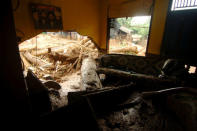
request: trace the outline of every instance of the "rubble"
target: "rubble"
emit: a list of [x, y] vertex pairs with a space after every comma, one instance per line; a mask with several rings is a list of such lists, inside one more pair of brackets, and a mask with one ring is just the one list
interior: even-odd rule
[[[58, 119], [54, 119], [51, 122], [58, 120], [62, 122], [59, 118], [63, 118], [76, 123], [84, 122], [83, 125], [92, 122], [93, 126], [103, 131], [126, 131], [130, 130], [143, 131], [161, 130], [165, 131], [172, 130], [177, 130], [181, 131], [187, 129], [195, 130], [197, 126], [189, 126], [190, 123], [194, 123], [196, 122], [195, 118], [196, 112], [192, 107], [196, 107], [195, 102], [189, 104], [185, 107], [185, 98], [181, 104], [178, 98], [172, 95], [182, 92], [188, 92], [196, 95], [196, 89], [185, 87], [178, 87], [179, 83], [175, 79], [171, 78], [170, 79], [158, 77], [157, 70], [154, 76], [151, 69], [151, 74], [146, 74], [144, 70], [147, 66], [145, 62], [149, 63], [144, 58], [140, 61], [137, 57], [122, 55], [123, 56], [118, 55], [104, 56], [103, 59], [97, 59], [98, 63], [95, 60], [100, 54], [99, 50], [89, 38], [85, 38], [80, 41], [67, 41], [67, 43], [61, 43], [59, 47], [57, 43], [52, 46], [51, 44], [43, 46], [39, 45], [36, 46], [37, 51], [33, 46], [21, 48], [21, 58], [24, 64], [25, 70], [32, 69], [40, 80], [35, 79], [39, 86], [35, 85], [31, 85], [31, 78], [28, 82], [32, 90], [30, 94], [33, 104], [34, 110], [41, 114], [44, 112], [50, 112], [49, 117], [52, 117], [54, 113]], [[145, 63], [140, 69], [136, 68], [132, 63], [132, 62], [136, 64], [137, 67]], [[184, 114], [186, 119], [181, 118], [181, 114]], [[189, 96], [195, 101], [197, 97]], [[178, 108], [177, 103], [181, 105], [183, 108]], [[170, 114], [171, 111], [176, 112], [174, 115]], [[43, 97], [36, 97], [43, 93]], [[181, 121], [176, 120], [180, 117]], [[144, 73], [140, 72], [142, 68]], [[152, 57], [149, 61], [153, 61]], [[44, 101], [47, 105], [43, 105]], [[85, 119], [89, 119], [88, 123]], [[66, 119], [65, 117], [64, 113], [66, 113]], [[127, 69], [121, 69], [125, 67]], [[137, 61], [132, 61], [132, 59]]]
[[26, 70], [30, 69], [37, 75], [39, 79], [43, 80], [47, 80], [49, 78], [45, 76], [47, 75], [51, 77], [53, 80], [59, 83], [60, 83], [64, 82], [63, 77], [74, 72], [76, 72], [81, 69], [82, 60], [85, 58], [90, 57], [94, 59], [98, 57], [100, 53], [99, 50], [95, 44], [90, 38], [86, 37], [84, 37], [81, 41], [77, 40], [70, 40], [63, 38], [55, 36], [43, 34], [41, 34], [31, 39], [33, 40], [28, 40], [20, 44], [19, 46], [21, 58], [24, 64]]
[[79, 91], [83, 90], [81, 87], [81, 67], [83, 59], [88, 58], [95, 59], [101, 54], [100, 49], [98, 49], [95, 43], [88, 37], [83, 37], [79, 40], [71, 40], [65, 37], [60, 36], [56, 34], [57, 35], [47, 34], [39, 34], [39, 35], [29, 40], [25, 41], [19, 45], [19, 49], [22, 62], [24, 66], [25, 73], [30, 69], [37, 77], [43, 84], [48, 90], [49, 97], [51, 102], [52, 110], [55, 110], [68, 104], [67, 97], [68, 92]]

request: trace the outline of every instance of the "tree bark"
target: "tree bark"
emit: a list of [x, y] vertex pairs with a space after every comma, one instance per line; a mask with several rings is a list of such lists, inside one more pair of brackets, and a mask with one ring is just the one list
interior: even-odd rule
[[102, 88], [102, 85], [100, 80], [96, 71], [96, 64], [95, 60], [94, 60], [90, 58], [87, 58], [83, 60], [81, 70], [82, 86], [83, 89], [87, 89], [87, 88], [91, 89], [98, 88]]
[[48, 66], [52, 65], [52, 64], [39, 59], [36, 57], [30, 54], [29, 52], [25, 52], [24, 55], [25, 58], [31, 63], [38, 66]]
[[29, 69], [27, 68], [31, 66], [31, 65], [26, 59], [23, 54], [24, 53], [20, 53], [20, 56], [23, 62], [26, 69]]
[[127, 52], [131, 52], [138, 53], [137, 47], [123, 47], [125, 48], [115, 49], [111, 49], [110, 52], [113, 53], [118, 53]]
[[81, 40], [79, 44], [82, 45], [83, 45], [90, 40], [90, 38], [86, 38], [82, 40]]
[[175, 86], [177, 85], [176, 80], [172, 79], [164, 79], [150, 75], [142, 74], [131, 74], [131, 73], [119, 70], [106, 68], [98, 68], [97, 71], [97, 73], [105, 74], [109, 76], [116, 77], [123, 79], [127, 79], [132, 81], [139, 85], [156, 87], [167, 86], [165, 87], [171, 86]]

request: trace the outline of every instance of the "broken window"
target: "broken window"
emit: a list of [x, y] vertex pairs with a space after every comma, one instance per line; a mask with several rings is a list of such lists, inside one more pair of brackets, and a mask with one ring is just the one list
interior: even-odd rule
[[149, 31], [151, 16], [135, 16], [137, 17], [120, 18], [110, 19], [110, 30], [109, 49], [109, 53], [126, 54], [137, 55], [141, 56], [145, 56], [146, 49], [147, 45], [147, 42]]

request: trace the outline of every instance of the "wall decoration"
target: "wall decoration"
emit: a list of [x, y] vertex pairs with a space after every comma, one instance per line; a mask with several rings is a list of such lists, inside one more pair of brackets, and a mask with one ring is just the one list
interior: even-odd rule
[[62, 20], [61, 12], [61, 8], [49, 5], [37, 4], [30, 4], [30, 6], [31, 10], [34, 23], [36, 29], [61, 29], [59, 30], [63, 29]]

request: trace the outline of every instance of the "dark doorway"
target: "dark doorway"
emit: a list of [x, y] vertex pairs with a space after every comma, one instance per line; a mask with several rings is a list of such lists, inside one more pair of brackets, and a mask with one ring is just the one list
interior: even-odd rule
[[197, 4], [197, 0], [189, 0], [185, 1], [179, 0], [174, 0], [169, 3], [168, 17], [167, 15], [167, 17], [165, 30], [163, 42], [161, 50], [162, 55], [170, 57], [178, 58], [179, 59], [183, 59], [189, 62], [190, 63], [195, 63], [196, 65], [196, 59], [195, 61], [194, 57], [196, 54], [197, 46], [196, 42], [197, 30]]

